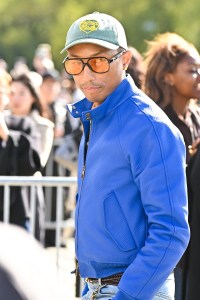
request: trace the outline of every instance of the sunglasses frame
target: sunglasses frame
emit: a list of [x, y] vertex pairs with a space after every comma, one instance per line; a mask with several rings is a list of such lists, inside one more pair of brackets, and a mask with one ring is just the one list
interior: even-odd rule
[[[114, 61], [116, 60], [123, 55], [126, 51], [125, 49], [115, 55], [110, 59], [107, 58], [103, 56], [94, 57], [88, 58], [72, 58], [66, 57], [63, 61], [64, 68], [67, 74], [75, 76], [80, 74], [84, 69], [86, 65], [87, 65], [89, 69], [95, 73], [99, 74], [103, 74], [108, 72], [110, 69], [110, 64]], [[101, 58], [105, 59], [108, 63], [109, 68], [108, 69], [107, 71], [101, 72], [97, 72], [94, 70], [93, 70], [91, 66], [88, 62], [93, 59], [97, 59], [95, 58]], [[77, 60], [82, 62], [82, 68], [80, 72], [76, 74], [69, 73], [66, 69], [65, 64], [66, 61], [70, 61], [73, 60]], [[87, 59], [87, 62], [82, 61], [85, 60]]]

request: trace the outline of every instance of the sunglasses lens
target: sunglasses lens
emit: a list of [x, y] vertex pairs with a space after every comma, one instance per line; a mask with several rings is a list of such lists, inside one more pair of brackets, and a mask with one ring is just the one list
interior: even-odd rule
[[81, 73], [84, 68], [85, 65], [89, 65], [87, 66], [93, 71], [97, 73], [104, 73], [108, 72], [110, 67], [109, 62], [107, 59], [108, 58], [100, 57], [96, 57], [88, 59], [87, 63], [85, 63], [80, 59], [66, 59], [64, 62], [64, 66], [67, 73], [71, 75], [77, 75]]
[[97, 57], [99, 58], [92, 58], [88, 60], [88, 63], [93, 71], [97, 73], [104, 73], [109, 71], [109, 63], [107, 59], [102, 57]]
[[78, 60], [73, 59], [69, 60], [66, 60], [64, 64], [66, 72], [69, 74], [73, 75], [77, 75], [80, 74], [83, 68], [83, 64], [81, 60]]

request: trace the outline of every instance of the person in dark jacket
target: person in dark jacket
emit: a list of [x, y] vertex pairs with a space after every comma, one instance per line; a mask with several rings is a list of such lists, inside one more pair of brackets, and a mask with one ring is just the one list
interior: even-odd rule
[[125, 300], [138, 299], [174, 299], [174, 279], [173, 270], [186, 248], [189, 240], [189, 229], [187, 219], [187, 198], [185, 168], [185, 148], [182, 136], [179, 131], [160, 108], [140, 90], [136, 87], [130, 75], [126, 75], [126, 71], [130, 62], [132, 54], [128, 49], [126, 37], [123, 27], [115, 18], [106, 14], [96, 12], [80, 18], [74, 22], [68, 30], [65, 47], [62, 52], [67, 51], [67, 56], [63, 62], [66, 72], [73, 75], [76, 85], [85, 95], [85, 99], [67, 106], [73, 117], [81, 119], [84, 131], [79, 148], [78, 169], [78, 190], [75, 215], [76, 233], [75, 237], [78, 266], [77, 270], [86, 282], [82, 295], [82, 300], [101, 299]]
[[[196, 160], [195, 156], [200, 142], [200, 110], [196, 100], [200, 98], [200, 56], [196, 48], [190, 43], [175, 33], [165, 33], [156, 36], [153, 41], [148, 42], [148, 49], [145, 58], [146, 68], [145, 91], [164, 111], [176, 127], [179, 129], [183, 136], [186, 147], [187, 181], [189, 200], [189, 221], [191, 225], [193, 212], [194, 196], [193, 188], [195, 181], [191, 174], [194, 165], [199, 164]], [[182, 299], [187, 299], [187, 293], [186, 289], [187, 285], [188, 269], [190, 246], [181, 260], [176, 269], [176, 300]], [[193, 228], [191, 231], [191, 238], [193, 235]], [[198, 296], [199, 293], [195, 290]]]
[[[21, 75], [13, 79], [10, 86], [10, 99], [7, 110], [2, 110], [0, 117], [0, 175], [25, 176], [32, 176], [38, 174], [46, 164], [53, 142], [53, 124], [48, 120], [42, 117], [42, 112], [40, 104], [40, 100], [35, 86], [27, 75]], [[10, 222], [23, 227], [29, 230], [30, 206], [30, 192], [28, 188], [23, 186], [21, 187], [12, 187], [10, 193]], [[39, 240], [43, 240], [44, 202], [42, 190], [38, 187], [37, 192], [37, 206], [35, 235]], [[4, 192], [2, 187], [0, 190], [0, 219], [3, 220], [3, 196]]]

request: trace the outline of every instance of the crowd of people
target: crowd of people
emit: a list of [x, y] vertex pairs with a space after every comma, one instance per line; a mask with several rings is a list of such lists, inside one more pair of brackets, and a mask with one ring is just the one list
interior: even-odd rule
[[[55, 152], [58, 147], [55, 142], [74, 132], [75, 141], [78, 147], [83, 131], [81, 122], [69, 114], [66, 108], [66, 104], [75, 103], [85, 97], [90, 100], [88, 91], [84, 92], [75, 85], [78, 81], [70, 68], [70, 64], [65, 64], [65, 70], [59, 71], [55, 69], [51, 52], [51, 46], [47, 44], [40, 44], [36, 49], [32, 67], [26, 65], [26, 59], [21, 57], [17, 59], [12, 69], [8, 70], [7, 63], [1, 58], [0, 64], [0, 175], [28, 175], [39, 176], [44, 175], [51, 151]], [[175, 300], [197, 300], [199, 287], [198, 281], [200, 277], [199, 249], [200, 245], [199, 201], [200, 193], [199, 187], [200, 159], [200, 109], [198, 100], [200, 100], [200, 55], [195, 46], [176, 33], [167, 32], [156, 36], [147, 43], [147, 49], [143, 56], [132, 45], [127, 48], [121, 45], [121, 55], [127, 55], [127, 62], [123, 69], [134, 81], [141, 94], [149, 96], [161, 110], [157, 112], [156, 119], [168, 117], [178, 130], [183, 138], [186, 149], [186, 170], [189, 216], [189, 222], [191, 230], [191, 239], [188, 247], [175, 268]], [[10, 222], [29, 230], [30, 197], [28, 188], [12, 187], [10, 197]], [[45, 242], [44, 230], [45, 206], [44, 191], [38, 188], [37, 193], [36, 232], [36, 238], [47, 246], [53, 243], [50, 236]], [[127, 251], [131, 247], [131, 241], [124, 239], [125, 245], [120, 244], [120, 234], [113, 233], [109, 220], [113, 211], [117, 210], [113, 205], [114, 198], [108, 198], [105, 202], [105, 208], [112, 211], [105, 215], [106, 229], [111, 231], [114, 240], [118, 239], [119, 247]], [[75, 43], [64, 48], [77, 59], [79, 52], [86, 54], [79, 44]], [[132, 174], [138, 183], [143, 162], [139, 160], [137, 167], [135, 159], [130, 156], [132, 167], [138, 169], [138, 174]], [[95, 45], [88, 42], [88, 54], [94, 50], [102, 51], [103, 42]], [[3, 220], [3, 189], [0, 188], [0, 219]], [[170, 147], [169, 152], [181, 152], [174, 140]], [[91, 172], [98, 182], [94, 184], [100, 189], [100, 178], [91, 168]], [[182, 199], [176, 199], [179, 210], [185, 209]], [[93, 110], [104, 104], [94, 98]], [[106, 165], [96, 156], [96, 168]], [[162, 141], [167, 144], [170, 137], [166, 131]], [[170, 164], [170, 153], [166, 158], [166, 167], [175, 167]], [[122, 230], [128, 226], [120, 214]], [[54, 167], [51, 175], [59, 175], [54, 161]], [[129, 127], [128, 133], [130, 141], [134, 128]], [[86, 65], [93, 71], [93, 65], [88, 62], [83, 66], [82, 72]], [[90, 134], [86, 124], [85, 134], [89, 140]], [[110, 135], [105, 137], [104, 142], [115, 137]], [[70, 167], [65, 169], [65, 175], [70, 175]], [[150, 151], [149, 155], [153, 157], [151, 150], [147, 144], [146, 150]], [[141, 140], [137, 146], [142, 149], [143, 144]], [[145, 210], [152, 210], [147, 202]], [[159, 177], [161, 174], [152, 173], [151, 177], [155, 176]], [[182, 217], [181, 212], [177, 210], [176, 215]], [[112, 152], [107, 160], [113, 160]], [[175, 182], [170, 184], [173, 191]], [[149, 139], [144, 134], [141, 139]], [[121, 192], [116, 186], [116, 194]], [[130, 57], [125, 53], [128, 48]], [[177, 155], [177, 164], [181, 163]], [[90, 191], [96, 188], [90, 185]], [[103, 138], [103, 131], [98, 138]], [[120, 159], [115, 152], [115, 159]], [[106, 44], [105, 48], [114, 49], [110, 47]], [[96, 152], [100, 154], [100, 150], [96, 148]], [[140, 138], [134, 133], [135, 139]], [[113, 224], [117, 227], [116, 220]], [[100, 149], [103, 145], [100, 141]], [[127, 111], [130, 119], [131, 114]], [[147, 165], [149, 160], [145, 159]], [[87, 110], [90, 109], [87, 103]], [[124, 121], [127, 119], [121, 116]], [[119, 179], [116, 174], [116, 181]], [[164, 111], [163, 116], [160, 111]], [[148, 188], [144, 193], [148, 193]], [[160, 209], [160, 204], [156, 203]], [[113, 72], [113, 80], [115, 76]]]
[[[0, 149], [1, 175], [23, 176], [60, 175], [58, 170], [63, 169], [63, 174], [69, 175], [71, 170], [70, 165], [68, 168], [58, 165], [54, 160], [54, 153], [65, 136], [75, 132], [74, 139], [78, 147], [82, 131], [80, 123], [75, 121], [67, 114], [66, 107], [67, 103], [75, 101], [82, 97], [81, 92], [76, 89], [72, 78], [56, 70], [52, 61], [51, 48], [49, 44], [40, 44], [36, 49], [32, 67], [28, 66], [25, 58], [19, 56], [10, 71], [8, 68], [6, 62], [1, 59], [0, 70], [0, 140], [1, 138]], [[10, 194], [10, 222], [29, 229], [30, 207], [30, 189], [26, 187], [12, 187]], [[48, 230], [44, 231], [45, 209], [49, 202], [45, 204], [45, 190], [37, 185], [36, 208], [35, 237], [48, 247], [55, 245], [55, 230]], [[56, 203], [56, 188], [52, 188], [51, 195], [50, 219], [55, 221], [56, 215], [55, 211]], [[3, 220], [3, 199], [4, 191], [2, 186], [0, 192], [1, 198], [0, 219]], [[67, 188], [64, 196], [67, 201]], [[77, 162], [73, 162], [75, 167]], [[52, 166], [50, 169], [48, 165]]]

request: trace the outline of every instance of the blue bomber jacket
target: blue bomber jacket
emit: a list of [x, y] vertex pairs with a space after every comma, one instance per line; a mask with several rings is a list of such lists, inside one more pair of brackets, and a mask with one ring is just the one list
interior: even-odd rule
[[74, 117], [80, 117], [83, 123], [84, 133], [80, 144], [78, 168], [78, 189], [75, 219], [76, 225], [76, 254], [78, 261], [81, 277], [102, 278], [116, 273], [124, 272], [119, 284], [119, 291], [113, 299], [118, 300], [139, 299], [150, 300], [161, 286], [172, 271], [186, 249], [189, 239], [189, 229], [187, 219], [187, 199], [185, 169], [185, 148], [182, 136], [178, 130], [159, 107], [135, 86], [132, 78], [128, 75], [106, 100], [99, 107], [91, 109], [92, 103], [85, 98], [68, 108]]

